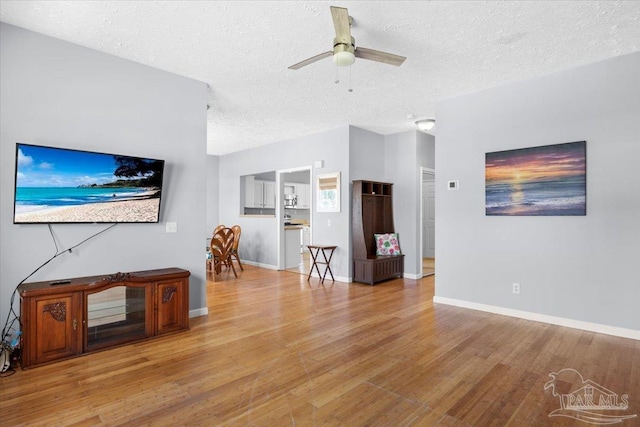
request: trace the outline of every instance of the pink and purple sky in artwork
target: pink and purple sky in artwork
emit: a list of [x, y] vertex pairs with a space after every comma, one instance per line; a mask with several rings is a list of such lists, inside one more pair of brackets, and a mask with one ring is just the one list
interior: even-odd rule
[[570, 143], [548, 146], [536, 147], [516, 150], [487, 153], [486, 159], [485, 174], [487, 184], [558, 180], [562, 178], [584, 176], [586, 167], [586, 159], [584, 143]]

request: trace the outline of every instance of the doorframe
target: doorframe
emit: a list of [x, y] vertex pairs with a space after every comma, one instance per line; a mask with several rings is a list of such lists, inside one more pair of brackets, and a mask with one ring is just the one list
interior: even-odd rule
[[435, 169], [423, 167], [420, 167], [420, 216], [419, 233], [420, 237], [419, 242], [419, 267], [418, 271], [419, 273], [419, 277], [424, 277], [423, 262], [423, 257], [424, 237], [423, 228], [425, 219], [424, 216], [425, 215], [424, 208], [424, 175], [432, 175], [435, 183], [436, 173]]
[[[284, 212], [284, 183], [285, 185], [284, 175], [288, 173], [305, 171], [309, 171], [309, 182], [311, 191], [313, 195], [313, 169], [312, 165], [276, 170], [276, 186], [277, 190], [276, 195], [276, 208], [275, 212], [276, 216], [277, 234], [277, 270], [285, 270], [285, 247], [284, 224], [283, 218]], [[310, 194], [309, 203], [309, 225], [312, 231], [313, 213], [313, 198]]]

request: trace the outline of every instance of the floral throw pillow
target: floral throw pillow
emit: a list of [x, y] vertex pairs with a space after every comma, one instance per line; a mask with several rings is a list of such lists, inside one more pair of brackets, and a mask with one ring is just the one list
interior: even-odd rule
[[401, 252], [399, 244], [399, 235], [396, 233], [389, 233], [385, 234], [374, 234], [376, 242], [377, 248], [376, 255], [401, 255]]

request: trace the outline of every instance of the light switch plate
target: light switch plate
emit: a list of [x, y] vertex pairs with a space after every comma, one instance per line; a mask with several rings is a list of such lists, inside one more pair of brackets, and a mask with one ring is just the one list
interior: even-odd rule
[[176, 233], [177, 231], [177, 222], [167, 222], [166, 225], [166, 233]]

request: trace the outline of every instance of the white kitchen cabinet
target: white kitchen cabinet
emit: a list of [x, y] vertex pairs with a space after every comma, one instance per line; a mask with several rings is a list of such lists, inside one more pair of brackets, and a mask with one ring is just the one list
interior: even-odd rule
[[254, 176], [244, 176], [244, 181], [245, 207], [251, 208], [256, 207], [255, 194], [254, 188], [255, 184]]
[[302, 209], [309, 209], [309, 189], [310, 185], [306, 184], [299, 183], [296, 184], [297, 202], [297, 208]]
[[301, 239], [301, 248], [300, 252], [301, 254], [305, 252], [307, 248], [308, 245], [311, 245], [311, 228], [307, 226], [303, 226], [302, 228]]
[[245, 178], [245, 207], [254, 208], [275, 208], [276, 202], [276, 187], [275, 182], [271, 181], [255, 180], [252, 175]]
[[275, 182], [271, 181], [261, 181], [263, 188], [263, 207], [268, 208], [276, 208], [276, 186]]
[[296, 184], [294, 183], [285, 183], [284, 186], [284, 195], [296, 195]]
[[285, 269], [297, 267], [301, 260], [300, 255], [300, 243], [301, 229], [297, 227], [295, 228], [289, 228], [285, 229]]

